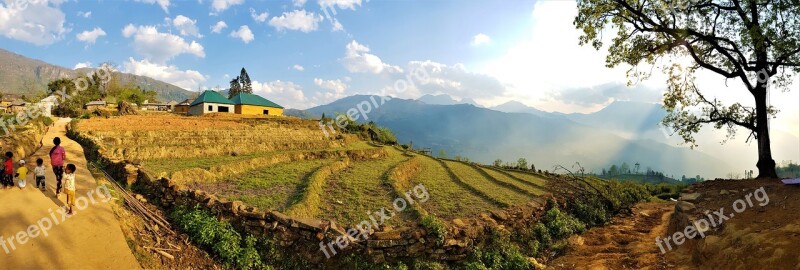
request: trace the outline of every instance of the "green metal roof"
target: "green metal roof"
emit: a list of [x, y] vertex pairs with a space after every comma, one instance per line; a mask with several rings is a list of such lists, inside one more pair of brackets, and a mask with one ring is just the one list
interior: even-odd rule
[[211, 90], [206, 90], [197, 98], [192, 102], [190, 106], [194, 106], [201, 103], [212, 103], [229, 104], [233, 104], [233, 102], [232, 102], [223, 96], [219, 93]]
[[281, 106], [258, 95], [245, 93], [240, 93], [232, 98], [231, 101], [236, 105], [252, 105], [268, 107], [279, 108], [283, 109], [284, 107]]

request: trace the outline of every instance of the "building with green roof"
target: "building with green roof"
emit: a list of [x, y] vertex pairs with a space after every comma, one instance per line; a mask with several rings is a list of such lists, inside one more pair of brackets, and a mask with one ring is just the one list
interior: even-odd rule
[[234, 104], [234, 111], [237, 114], [250, 115], [276, 115], [278, 116], [283, 115], [283, 107], [258, 95], [246, 93], [240, 93], [229, 100]]
[[190, 104], [188, 114], [191, 115], [200, 115], [208, 113], [234, 113], [235, 106], [233, 102], [226, 98], [221, 94], [215, 91], [211, 90], [206, 90], [199, 96]]

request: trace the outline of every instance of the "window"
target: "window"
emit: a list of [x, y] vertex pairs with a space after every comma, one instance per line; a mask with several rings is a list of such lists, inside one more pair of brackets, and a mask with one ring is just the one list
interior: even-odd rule
[[219, 112], [227, 112], [225, 113], [229, 112], [229, 107], [221, 106], [219, 106], [218, 109]]
[[263, 110], [263, 115], [269, 115], [269, 110]]
[[209, 112], [213, 111], [213, 106], [211, 105], [208, 106], [208, 111], [211, 111]]

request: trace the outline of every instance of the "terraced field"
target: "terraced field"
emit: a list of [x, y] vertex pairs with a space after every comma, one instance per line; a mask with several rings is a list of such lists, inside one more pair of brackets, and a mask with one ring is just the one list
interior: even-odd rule
[[[522, 204], [546, 193], [546, 181], [532, 174], [501, 170], [459, 162], [436, 159], [428, 156], [410, 153], [395, 147], [374, 145], [351, 135], [328, 138], [320, 130], [317, 122], [286, 117], [272, 118], [247, 118], [215, 115], [199, 117], [189, 117], [164, 114], [82, 120], [72, 128], [81, 134], [92, 138], [102, 146], [107, 157], [139, 161], [148, 173], [214, 194], [229, 201], [238, 200], [250, 206], [281, 211], [291, 216], [311, 218], [334, 219], [343, 224], [354, 224], [369, 219], [367, 212], [379, 211], [382, 207], [390, 208], [394, 200], [413, 187], [423, 184], [429, 194], [429, 199], [414, 209], [444, 220], [476, 216], [496, 209]], [[390, 220], [389, 224], [415, 221], [418, 217], [411, 211], [404, 211]]]

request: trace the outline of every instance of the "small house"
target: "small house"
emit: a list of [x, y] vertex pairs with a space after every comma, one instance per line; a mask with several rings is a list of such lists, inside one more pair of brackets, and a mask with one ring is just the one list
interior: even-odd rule
[[17, 114], [26, 110], [27, 104], [25, 101], [21, 100], [17, 100], [12, 102], [9, 108], [9, 111], [12, 113]]
[[51, 117], [53, 108], [58, 104], [58, 97], [54, 95], [51, 95], [39, 101], [36, 105], [36, 106], [40, 107], [43, 116], [47, 117]]
[[172, 111], [174, 110], [174, 107], [179, 103], [174, 100], [171, 101], [166, 104], [167, 106], [167, 110]]
[[188, 112], [189, 115], [202, 115], [208, 113], [214, 113], [218, 112], [223, 113], [234, 113], [234, 103], [229, 100], [223, 96], [219, 93], [211, 90], [206, 90], [197, 98], [190, 104]]
[[99, 109], [105, 108], [107, 105], [106, 101], [92, 101], [88, 103], [87, 102], [84, 106], [84, 109], [88, 111], [93, 111]]
[[245, 93], [240, 93], [232, 98], [231, 100], [235, 106], [235, 114], [252, 115], [275, 115], [279, 116], [283, 114], [284, 107], [281, 106], [258, 95]]
[[141, 107], [141, 110], [154, 111], [168, 111], [169, 107], [167, 104], [153, 103], [143, 103]]
[[173, 112], [178, 113], [188, 113], [190, 106], [193, 101], [192, 99], [187, 99], [177, 104], [173, 107]]

